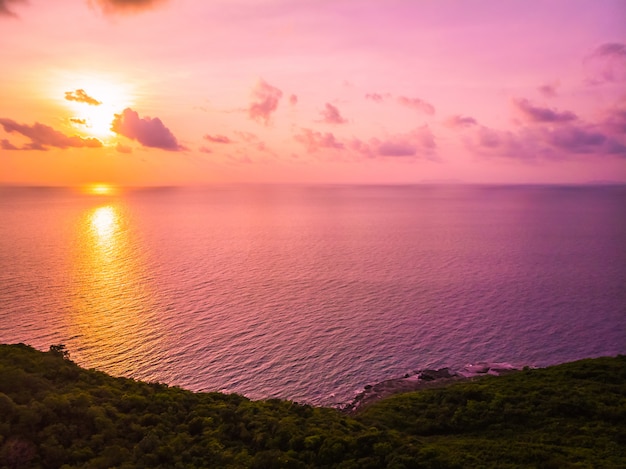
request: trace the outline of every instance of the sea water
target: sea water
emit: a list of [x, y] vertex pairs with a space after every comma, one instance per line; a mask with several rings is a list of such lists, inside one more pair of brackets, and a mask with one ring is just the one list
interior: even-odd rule
[[45, 351], [51, 344], [65, 343], [75, 363], [116, 375], [177, 385], [191, 390], [237, 392], [254, 399], [276, 397], [325, 406], [348, 401], [365, 385], [427, 367], [458, 367], [483, 361], [542, 366], [583, 358], [626, 353], [626, 186], [444, 186], [218, 186], [203, 188], [161, 188], [120, 190], [116, 195], [94, 196], [63, 188], [0, 188], [0, 343], [24, 342]]

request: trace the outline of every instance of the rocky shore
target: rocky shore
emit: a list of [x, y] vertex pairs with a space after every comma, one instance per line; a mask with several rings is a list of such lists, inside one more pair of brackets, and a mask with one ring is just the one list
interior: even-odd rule
[[373, 385], [367, 385], [350, 403], [340, 406], [340, 410], [349, 414], [353, 414], [374, 402], [395, 394], [445, 386], [458, 381], [472, 379], [487, 375], [500, 375], [517, 371], [521, 368], [505, 363], [481, 363], [465, 366], [462, 370], [454, 371], [448, 368], [422, 370], [411, 373], [407, 373], [404, 377], [386, 380]]

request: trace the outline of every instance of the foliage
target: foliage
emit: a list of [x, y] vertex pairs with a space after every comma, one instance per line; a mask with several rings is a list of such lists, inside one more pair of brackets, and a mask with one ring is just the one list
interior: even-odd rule
[[194, 468], [303, 468], [320, 467], [359, 468], [514, 467], [626, 467], [626, 357], [587, 360], [541, 370], [529, 370], [502, 377], [457, 384], [449, 387], [395, 396], [372, 405], [353, 418], [333, 409], [318, 408], [280, 400], [252, 401], [242, 396], [217, 393], [196, 393], [157, 383], [143, 383], [77, 367], [59, 344], [45, 353], [22, 344], [0, 346], [0, 468]]

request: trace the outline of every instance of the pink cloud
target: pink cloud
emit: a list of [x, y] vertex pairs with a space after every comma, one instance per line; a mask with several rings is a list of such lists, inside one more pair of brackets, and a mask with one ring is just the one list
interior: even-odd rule
[[382, 102], [384, 99], [389, 97], [389, 94], [372, 93], [368, 93], [364, 95], [366, 99], [371, 100], [378, 103]]
[[133, 152], [132, 147], [124, 145], [120, 143], [119, 142], [116, 146], [116, 151], [120, 153], [127, 154], [129, 154]]
[[425, 101], [418, 98], [410, 98], [403, 96], [399, 96], [397, 99], [398, 103], [402, 105], [421, 112], [431, 115], [435, 114], [435, 109], [433, 105]]
[[297, 95], [293, 94], [291, 94], [289, 98], [289, 102], [292, 106], [297, 104], [298, 103], [298, 99]]
[[229, 144], [233, 142], [226, 136], [221, 135], [217, 135], [213, 136], [207, 134], [202, 137], [206, 140], [213, 143], [225, 144]]
[[532, 161], [543, 159], [570, 159], [582, 156], [591, 157], [604, 157], [609, 156], [626, 157], [626, 145], [596, 126], [583, 123], [567, 123], [561, 126], [555, 127], [542, 126], [536, 127], [524, 127], [516, 132], [496, 130], [481, 126], [467, 143], [469, 148], [479, 155], [484, 156]]
[[333, 134], [328, 132], [322, 133], [305, 128], [301, 128], [301, 133], [294, 136], [295, 140], [305, 145], [308, 152], [315, 152], [321, 149], [344, 149], [344, 144], [337, 140]]
[[341, 116], [340, 112], [339, 112], [338, 108], [329, 103], [325, 103], [325, 109], [321, 113], [323, 117], [322, 122], [333, 124], [342, 124], [347, 122], [347, 120]]
[[393, 135], [382, 140], [377, 138], [372, 138], [367, 142], [357, 139], [353, 139], [349, 144], [350, 149], [359, 153], [368, 158], [381, 157], [403, 157], [435, 159], [436, 143], [434, 137], [431, 131], [426, 125], [407, 133]]
[[104, 12], [110, 14], [119, 13], [117, 14], [134, 13], [154, 8], [158, 4], [163, 2], [166, 0], [96, 0]]
[[447, 127], [458, 129], [471, 127], [477, 125], [477, 121], [473, 117], [458, 115], [453, 115], [444, 122]]
[[617, 134], [617, 135], [626, 136], [626, 103], [621, 107], [617, 106], [611, 109], [606, 113], [606, 117], [603, 123], [605, 128], [610, 132]]
[[158, 148], [170, 151], [179, 151], [185, 149], [177, 140], [170, 130], [165, 126], [159, 118], [149, 118], [151, 117], [140, 118], [137, 112], [127, 107], [121, 114], [116, 114], [111, 126], [111, 130], [130, 139], [137, 141], [146, 147]]
[[261, 79], [252, 92], [254, 100], [250, 105], [248, 110], [250, 118], [266, 125], [268, 124], [271, 114], [276, 111], [280, 100], [282, 96], [282, 91], [275, 87], [270, 85]]
[[11, 4], [24, 3], [26, 2], [23, 0], [0, 0], [0, 17], [5, 16], [16, 17], [15, 13], [10, 9], [9, 8], [10, 3]]
[[433, 134], [427, 126], [423, 126], [405, 134], [398, 134], [378, 143], [377, 153], [381, 156], [396, 156], [400, 157], [407, 156], [415, 156], [428, 157], [432, 156], [436, 146]]
[[552, 109], [534, 106], [526, 99], [518, 99], [513, 101], [514, 104], [528, 122], [541, 122], [562, 123], [577, 120], [577, 116], [573, 113], [568, 111], [559, 112]]
[[600, 84], [606, 82], [620, 82], [626, 80], [626, 44], [622, 43], [606, 43], [597, 47], [590, 55], [585, 58], [584, 63], [588, 68], [589, 77], [588, 82], [594, 85]]
[[549, 98], [556, 97], [557, 93], [558, 83], [554, 84], [548, 84], [542, 85], [537, 88], [538, 90], [544, 97]]
[[82, 89], [76, 89], [78, 90], [65, 92], [65, 99], [71, 101], [79, 102], [97, 106], [103, 103], [90, 96]]
[[[18, 149], [23, 150], [39, 150], [44, 151], [52, 147], [64, 149], [67, 148], [93, 148], [102, 147], [102, 142], [95, 138], [84, 138], [77, 136], [68, 136], [44, 124], [36, 123], [31, 126], [18, 123], [10, 119], [0, 119], [0, 124], [6, 132], [11, 133], [15, 132], [29, 138], [30, 142]], [[4, 149], [10, 149], [14, 150], [18, 148], [8, 142], [2, 145]]]
[[199, 149], [200, 152], [208, 154], [211, 153], [213, 153], [213, 150], [205, 146], [201, 146]]
[[257, 151], [266, 152], [272, 153], [267, 147], [264, 141], [263, 141], [256, 135], [254, 133], [241, 131], [235, 131], [235, 134], [250, 148], [256, 149]]

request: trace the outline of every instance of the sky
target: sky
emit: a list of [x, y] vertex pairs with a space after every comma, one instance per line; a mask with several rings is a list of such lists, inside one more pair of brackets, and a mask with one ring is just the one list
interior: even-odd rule
[[531, 2], [511, 0], [93, 0], [0, 0], [0, 184], [75, 185], [96, 182], [133, 186], [232, 183], [314, 183], [401, 184], [444, 182], [491, 183], [557, 183], [626, 182], [626, 0], [539, 0]]

